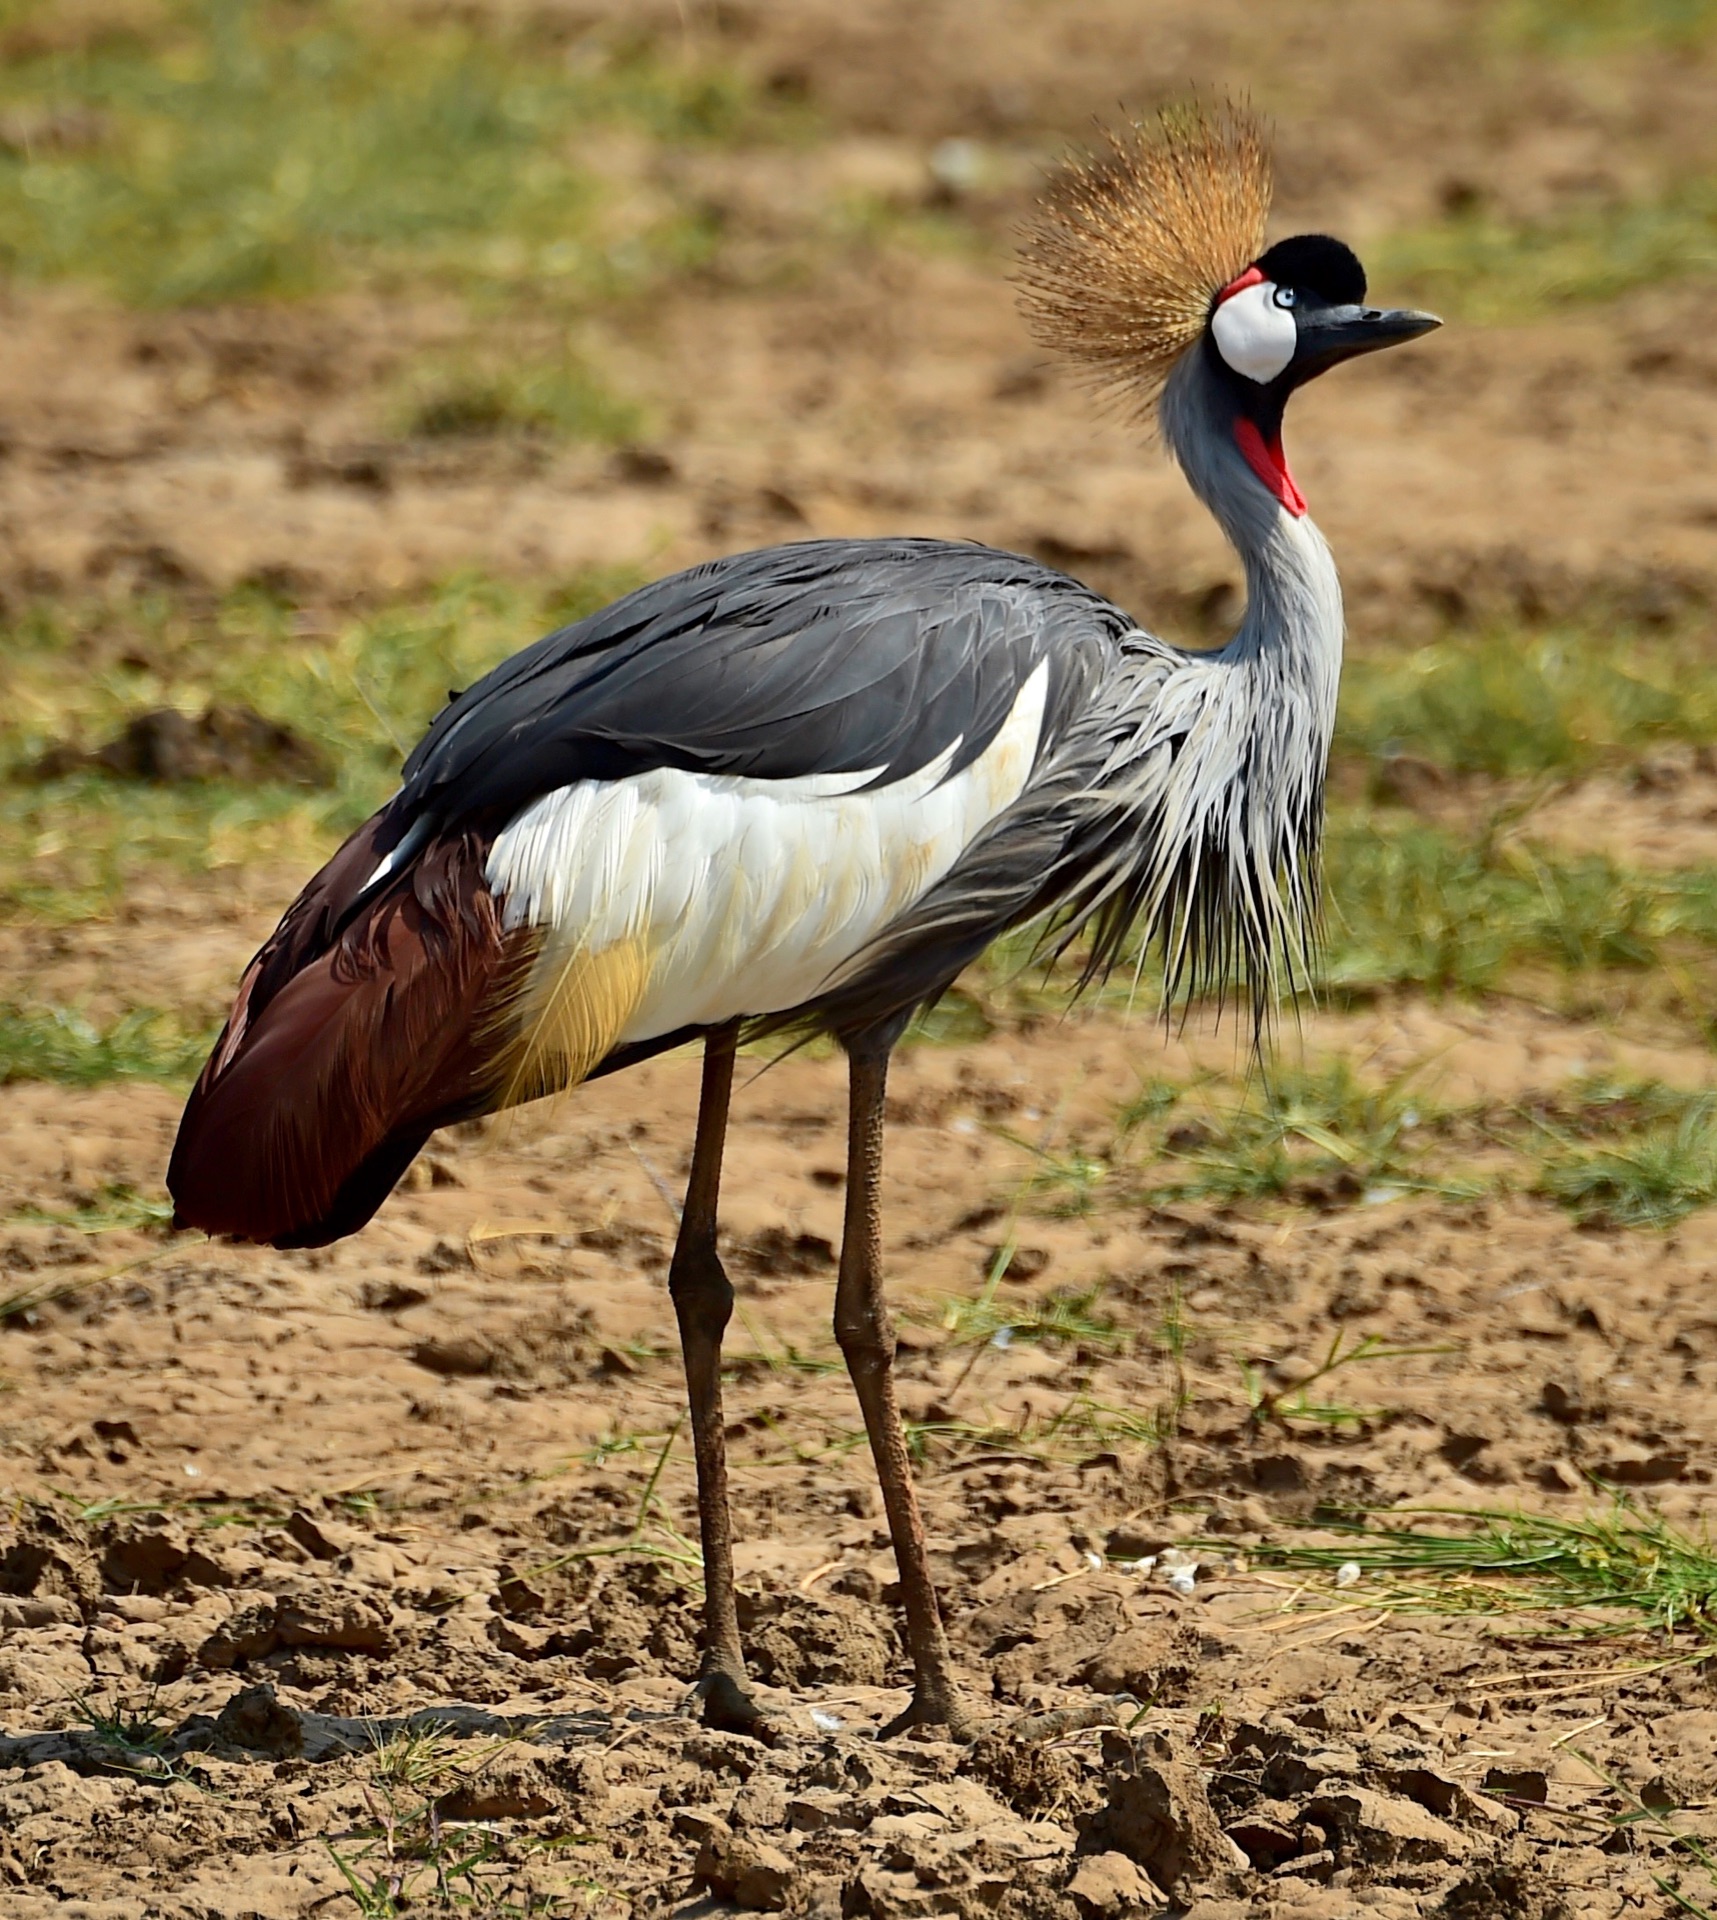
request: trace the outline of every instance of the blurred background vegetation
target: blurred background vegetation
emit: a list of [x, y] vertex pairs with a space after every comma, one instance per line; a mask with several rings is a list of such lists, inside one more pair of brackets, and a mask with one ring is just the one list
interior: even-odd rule
[[[865, 158], [874, 129], [846, 123], [787, 66], [770, 71], [668, 15], [296, 0], [0, 0], [0, 278], [9, 300], [77, 299], [143, 316], [365, 301], [462, 315], [438, 349], [416, 353], [366, 403], [390, 440], [424, 446], [628, 449], [672, 432], [590, 347], [592, 315], [620, 334], [652, 298], [742, 284], [802, 288], [820, 274], [885, 272], [890, 258], [958, 260], [1003, 275], [1014, 221], [1068, 123], [1057, 104], [917, 139], [925, 192], [901, 197]], [[452, 568], [438, 584], [328, 599], [276, 579], [211, 590], [166, 579], [102, 590], [9, 587], [0, 610], [0, 924], [43, 929], [114, 919], [138, 887], [250, 870], [280, 874], [282, 894], [388, 793], [400, 757], [447, 694], [547, 627], [591, 609], [645, 577], [632, 560], [563, 577], [493, 577]], [[1701, 606], [1646, 620], [1578, 606], [1550, 617], [1454, 618], [1430, 636], [1366, 633], [1346, 678], [1336, 756], [1325, 1001], [1340, 1008], [1397, 996], [1523, 996], [1574, 1017], [1647, 1026], [1705, 1054], [1717, 988], [1717, 878], [1703, 865], [1637, 866], [1539, 833], [1547, 797], [1598, 776], [1626, 785], [1664, 753], [1692, 766], [1717, 739], [1717, 671]], [[1379, 281], [1476, 325], [1519, 326], [1710, 277], [1717, 268], [1717, 174], [1680, 152], [1539, 208], [1455, 178], [1367, 245]], [[1465, 9], [1471, 59], [1503, 100], [1514, 68], [1603, 74], [1615, 60], [1704, 60], [1717, 27], [1711, 0], [1498, 0]], [[0, 1077], [186, 1076], [216, 1009], [142, 1004], [97, 1022], [35, 985], [0, 997]], [[244, 705], [317, 746], [326, 777], [124, 780], [89, 756], [141, 714]], [[1042, 992], [1010, 949], [930, 1032], [1031, 1016]], [[749, 227], [707, 182], [762, 161], [772, 182], [824, 181]], [[1709, 1118], [1646, 1104], [1638, 1123], [1706, 1152]], [[1378, 1131], [1331, 1082], [1314, 1102], [1329, 1138]]]

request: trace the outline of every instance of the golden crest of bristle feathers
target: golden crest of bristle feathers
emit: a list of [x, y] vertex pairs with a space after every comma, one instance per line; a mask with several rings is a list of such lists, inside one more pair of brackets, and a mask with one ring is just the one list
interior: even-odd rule
[[1265, 130], [1248, 108], [1228, 102], [1212, 108], [1197, 103], [1164, 109], [1153, 121], [1105, 131], [1099, 151], [1068, 163], [1051, 181], [1023, 238], [1017, 279], [1023, 311], [1039, 343], [1073, 358], [1099, 380], [1121, 384], [1144, 406], [1154, 402], [1176, 359], [1200, 337], [1214, 296], [1261, 254], [1271, 194], [1271, 166]]

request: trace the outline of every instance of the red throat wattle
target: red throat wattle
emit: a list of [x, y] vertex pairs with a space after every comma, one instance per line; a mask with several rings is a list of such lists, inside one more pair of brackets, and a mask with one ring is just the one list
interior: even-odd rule
[[1258, 427], [1249, 419], [1242, 417], [1236, 423], [1234, 430], [1236, 443], [1252, 470], [1281, 505], [1298, 518], [1307, 513], [1307, 503], [1290, 472], [1279, 430], [1267, 443]]

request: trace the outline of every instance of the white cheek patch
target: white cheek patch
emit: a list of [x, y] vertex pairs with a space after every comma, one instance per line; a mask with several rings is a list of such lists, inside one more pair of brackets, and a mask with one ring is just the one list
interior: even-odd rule
[[1298, 342], [1293, 312], [1275, 304], [1275, 283], [1264, 281], [1250, 285], [1227, 299], [1218, 307], [1210, 323], [1220, 355], [1231, 369], [1259, 384], [1268, 384], [1288, 366]]

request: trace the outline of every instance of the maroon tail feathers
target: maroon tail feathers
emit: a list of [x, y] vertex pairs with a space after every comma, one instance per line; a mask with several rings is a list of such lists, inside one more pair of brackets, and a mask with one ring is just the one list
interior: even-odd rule
[[317, 1246], [354, 1232], [372, 1216], [436, 1127], [487, 1109], [495, 1086], [496, 1022], [486, 1014], [513, 975], [519, 942], [505, 935], [483, 872], [486, 847], [470, 833], [433, 841], [372, 899], [351, 911], [379, 860], [380, 814], [360, 828], [306, 888], [246, 971], [226, 1026], [188, 1101], [167, 1173], [177, 1226], [283, 1247]]

